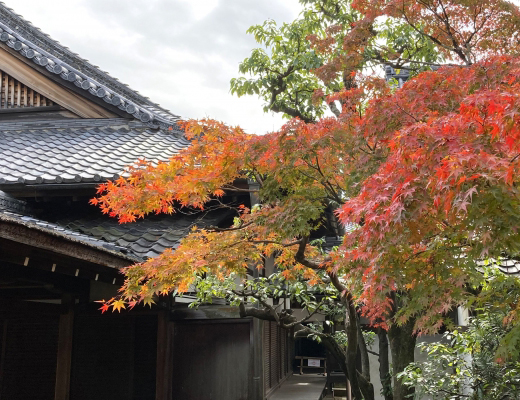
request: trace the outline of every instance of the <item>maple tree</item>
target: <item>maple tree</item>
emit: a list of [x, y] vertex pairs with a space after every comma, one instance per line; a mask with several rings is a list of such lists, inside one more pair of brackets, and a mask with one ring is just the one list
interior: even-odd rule
[[[503, 1], [357, 1], [342, 11], [356, 18], [337, 27], [329, 21], [326, 26], [308, 23], [305, 28], [317, 30], [294, 56], [313, 61], [299, 69], [301, 85], [313, 73], [303, 92], [313, 92], [300, 105], [289, 102], [300, 86], [288, 87], [287, 98], [277, 96], [266, 108], [292, 115], [282, 108], [291, 107], [306, 117], [289, 121], [280, 131], [261, 136], [247, 135], [240, 128], [209, 120], [183, 122], [183, 127], [192, 145], [167, 161], [156, 165], [143, 161], [129, 169], [128, 176], [101, 186], [95, 203], [122, 222], [130, 222], [152, 212], [171, 213], [184, 206], [199, 209], [222, 200], [228, 192], [254, 193], [261, 203], [250, 208], [236, 204], [237, 216], [232, 226], [194, 229], [176, 249], [126, 269], [122, 296], [103, 305], [104, 310], [152, 302], [155, 295], [186, 291], [203, 276], [222, 283], [220, 295], [241, 305], [242, 314], [270, 318], [287, 327], [299, 326], [305, 334], [320, 334], [333, 353], [343, 358], [342, 367], [348, 376], [356, 399], [375, 397], [365, 359], [360, 370], [355, 364], [359, 348], [365, 356], [359, 320], [359, 310], [390, 337], [394, 375], [393, 390], [384, 396], [400, 400], [414, 391], [394, 378], [413, 358], [416, 331], [433, 331], [448, 323], [445, 313], [454, 307], [484, 298], [477, 291], [487, 282], [478, 262], [515, 257], [520, 251], [518, 174], [520, 166], [520, 59], [518, 53], [519, 10]], [[246, 281], [242, 287], [231, 286], [229, 277], [246, 277], [247, 268], [262, 268], [265, 259], [275, 257], [280, 272], [274, 281], [305, 282], [319, 292], [332, 290], [345, 312], [346, 349], [338, 348], [336, 341], [317, 331], [311, 332], [287, 312], [268, 305], [266, 299], [287, 296], [289, 291], [273, 289], [271, 281], [260, 287]], [[423, 71], [395, 92], [382, 79], [366, 74], [366, 66], [375, 60], [417, 67], [417, 72], [435, 62], [434, 55], [439, 53], [450, 64], [435, 71]], [[262, 41], [280, 46], [270, 62], [283, 68], [270, 77], [284, 76], [284, 53], [293, 39], [304, 40], [292, 31], [293, 27], [276, 28], [268, 24], [254, 29]], [[324, 253], [309, 242], [320, 228], [336, 231], [330, 213], [335, 210], [345, 224], [356, 224], [339, 249]], [[390, 41], [382, 47], [375, 32], [378, 19], [384, 16], [390, 38], [397, 39], [395, 32], [413, 32], [429, 46], [414, 59], [413, 51]], [[273, 98], [272, 81], [235, 81], [235, 89]], [[508, 304], [507, 322], [512, 324], [507, 350], [520, 338], [519, 304], [515, 297]], [[325, 118], [319, 104], [313, 110], [309, 104], [322, 98], [335, 116]], [[332, 7], [343, 2], [303, 1], [314, 7]], [[254, 300], [263, 306], [262, 315], [245, 305]], [[307, 309], [314, 310], [322, 306], [310, 300]], [[237, 182], [255, 182], [246, 188]]]
[[[504, 299], [496, 298], [496, 284], [484, 286], [484, 291], [489, 291], [484, 307], [479, 309], [477, 314], [471, 318], [466, 329], [454, 330], [444, 334], [445, 341], [421, 345], [421, 350], [427, 354], [423, 361], [410, 364], [401, 375], [406, 384], [414, 386], [419, 395], [428, 395], [433, 399], [459, 399], [463, 397], [471, 399], [514, 399], [520, 396], [520, 360], [508, 358], [497, 361], [496, 353], [510, 334], [513, 324], [504, 321], [511, 310], [507, 302], [504, 308]], [[505, 275], [495, 268], [486, 267], [485, 272], [491, 278], [512, 289], [518, 297], [520, 280]], [[497, 299], [501, 307], [496, 307]]]

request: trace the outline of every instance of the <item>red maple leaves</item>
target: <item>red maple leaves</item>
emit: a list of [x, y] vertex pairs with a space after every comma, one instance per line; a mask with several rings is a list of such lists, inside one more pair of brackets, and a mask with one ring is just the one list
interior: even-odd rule
[[[349, 269], [351, 275], [365, 282], [363, 304], [378, 307], [393, 290], [389, 285], [381, 286], [381, 279], [393, 279], [398, 288], [407, 289], [419, 310], [421, 298], [432, 290], [423, 284], [429, 280], [444, 291], [444, 295], [435, 297], [430, 293], [431, 301], [428, 305], [431, 315], [439, 313], [451, 304], [462, 301], [465, 294], [461, 287], [475, 278], [476, 260], [513, 251], [519, 238], [516, 226], [519, 209], [517, 184], [520, 170], [520, 115], [520, 59], [501, 56], [464, 68], [445, 68], [435, 73], [423, 73], [385, 103], [400, 103], [401, 122], [389, 140], [390, 155], [376, 172], [363, 183], [359, 195], [348, 200], [337, 213], [344, 222], [356, 222], [362, 226], [346, 238], [343, 256], [347, 262], [357, 262], [358, 267]], [[419, 286], [410, 283], [422, 281]], [[380, 295], [373, 295], [380, 289]]]

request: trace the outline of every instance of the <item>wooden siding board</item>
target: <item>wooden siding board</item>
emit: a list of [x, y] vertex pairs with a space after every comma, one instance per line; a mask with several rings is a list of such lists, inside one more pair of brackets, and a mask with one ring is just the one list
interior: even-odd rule
[[271, 383], [270, 378], [271, 374], [270, 370], [271, 366], [270, 347], [270, 321], [263, 321], [263, 342], [264, 364], [264, 385], [265, 393], [267, 393], [271, 387]]
[[268, 321], [264, 321], [264, 337], [263, 341], [264, 349], [264, 389], [266, 394], [268, 395], [281, 384], [290, 372], [288, 360], [289, 350], [289, 345], [287, 339], [287, 332], [278, 326], [276, 322]]

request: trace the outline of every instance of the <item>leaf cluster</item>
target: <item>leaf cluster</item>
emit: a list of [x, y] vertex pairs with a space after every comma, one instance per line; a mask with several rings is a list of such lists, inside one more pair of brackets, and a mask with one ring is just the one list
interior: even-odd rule
[[421, 345], [423, 352], [427, 353], [426, 361], [411, 363], [399, 376], [405, 384], [415, 387], [417, 399], [427, 395], [434, 399], [458, 399], [462, 398], [473, 399], [515, 399], [520, 395], [520, 361], [518, 356], [510, 358], [506, 361], [497, 357], [496, 353], [500, 346], [500, 342], [511, 331], [511, 324], [504, 325], [502, 319], [505, 314], [489, 309], [485, 310], [481, 309], [476, 317], [472, 318], [466, 331], [458, 330], [445, 333], [442, 342]]

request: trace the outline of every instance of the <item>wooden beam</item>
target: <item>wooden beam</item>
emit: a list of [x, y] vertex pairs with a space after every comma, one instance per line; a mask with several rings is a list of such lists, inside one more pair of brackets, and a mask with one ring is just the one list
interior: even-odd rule
[[16, 105], [17, 107], [21, 107], [22, 106], [21, 99], [21, 89], [22, 85], [19, 81], [16, 86], [17, 91], [16, 98]]
[[71, 359], [73, 339], [74, 309], [74, 299], [71, 295], [65, 294], [62, 298], [62, 310], [59, 323], [58, 350], [57, 359], [56, 376], [55, 395], [54, 400], [69, 400], [70, 389]]
[[[3, 49], [0, 49], [0, 69], [40, 94], [59, 104], [83, 118], [114, 118], [116, 115], [104, 108], [82, 97], [66, 88], [59, 85], [43, 75], [24, 62], [16, 58]], [[36, 100], [39, 104], [39, 95]]]
[[251, 365], [250, 368], [252, 376], [250, 380], [249, 395], [250, 400], [262, 400], [264, 397], [263, 351], [263, 328], [262, 321], [254, 317], [251, 324], [250, 358]]

